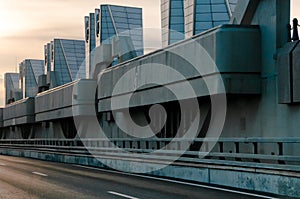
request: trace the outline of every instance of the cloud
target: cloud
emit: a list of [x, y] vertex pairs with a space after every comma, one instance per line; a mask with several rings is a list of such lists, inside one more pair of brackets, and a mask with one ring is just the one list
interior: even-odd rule
[[76, 39], [83, 39], [83, 27], [82, 29], [82, 33], [81, 33], [77, 30], [81, 27], [77, 28], [79, 27], [75, 25], [62, 25], [60, 26], [55, 26], [43, 28], [39, 28], [27, 30], [23, 32], [17, 33], [13, 35], [2, 37], [4, 40], [11, 41], [13, 42], [17, 40], [21, 40], [23, 41], [25, 40], [29, 42], [31, 40], [42, 41], [49, 40], [49, 41], [53, 39], [54, 38], [66, 37]]

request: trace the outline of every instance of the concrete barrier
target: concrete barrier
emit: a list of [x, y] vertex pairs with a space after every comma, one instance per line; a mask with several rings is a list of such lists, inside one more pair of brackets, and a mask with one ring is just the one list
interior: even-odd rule
[[[185, 165], [181, 163], [174, 163], [161, 169], [147, 174], [154, 176], [165, 177], [196, 182], [242, 189], [251, 191], [274, 194], [290, 197], [300, 197], [300, 174], [286, 171], [277, 171], [274, 169], [261, 169], [226, 166], [222, 165], [202, 164], [193, 164]], [[125, 171], [130, 167], [140, 168], [141, 171], [148, 167], [155, 168], [160, 167], [163, 162], [159, 161], [155, 162], [155, 161], [150, 162], [146, 160], [142, 161], [138, 160], [117, 158], [101, 157], [94, 158], [94, 157], [87, 155], [68, 154], [51, 152], [41, 152], [30, 150], [6, 149], [0, 147], [0, 154], [30, 158], [64, 163], [89, 166], [93, 167], [106, 168], [108, 169], [110, 165], [117, 164], [122, 165]]]

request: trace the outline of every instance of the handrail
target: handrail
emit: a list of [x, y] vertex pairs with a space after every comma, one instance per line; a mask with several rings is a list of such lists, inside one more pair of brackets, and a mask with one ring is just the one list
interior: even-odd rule
[[78, 138], [72, 139], [66, 139], [62, 138], [62, 139], [57, 138], [45, 139], [40, 138], [34, 139], [0, 139], [0, 144], [3, 142], [18, 141], [22, 142], [35, 141], [83, 141], [81, 142], [88, 141], [160, 141], [171, 142], [169, 141], [178, 142], [190, 141], [197, 142], [242, 142], [246, 143], [248, 142], [269, 143], [300, 143], [300, 137], [269, 137], [265, 138], [255, 137], [246, 137], [244, 138], [144, 138], [140, 139], [136, 138], [86, 138], [82, 139]]
[[[267, 138], [253, 137], [247, 137], [243, 138], [166, 138], [155, 138], [139, 139], [123, 138], [105, 139], [101, 138], [93, 139], [78, 139], [80, 138], [71, 139], [0, 139], [0, 149], [7, 148], [12, 148], [47, 151], [61, 151], [71, 153], [92, 153], [99, 154], [108, 153], [118, 155], [121, 153], [126, 152], [142, 157], [150, 157], [144, 154], [150, 153], [162, 156], [162, 160], [167, 155], [173, 155], [192, 158], [196, 161], [199, 157], [210, 158], [216, 158], [220, 160], [224, 160], [233, 159], [234, 161], [245, 162], [253, 162], [260, 163], [266, 161], [273, 161], [273, 164], [288, 164], [291, 162], [300, 162], [300, 157], [298, 153], [294, 154], [288, 153], [285, 150], [291, 143], [296, 144], [300, 144], [300, 137], [271, 137]], [[270, 151], [266, 152], [261, 146], [265, 144], [273, 144], [272, 149], [272, 154]], [[209, 144], [213, 144], [214, 148], [210, 151], [208, 149]], [[243, 144], [248, 144], [245, 151]], [[185, 147], [190, 145], [190, 148]]]
[[[176, 162], [182, 164], [200, 164], [234, 166], [252, 168], [258, 168], [287, 171], [300, 171], [299, 160], [300, 162], [300, 156], [266, 155], [261, 154], [257, 155], [253, 154], [233, 153], [224, 153], [212, 152], [207, 156], [200, 159], [198, 155], [202, 154], [197, 151], [188, 151], [178, 158]], [[101, 158], [101, 157], [105, 158], [130, 159], [145, 161], [153, 162], [158, 161], [162, 162], [172, 160], [174, 160], [173, 155], [181, 154], [181, 151], [176, 151], [170, 150], [160, 151], [159, 153], [149, 154], [142, 153], [141, 149], [124, 148], [120, 153], [119, 149], [110, 147], [87, 147], [53, 146], [38, 146], [28, 145], [22, 146], [4, 145], [0, 145], [0, 151], [7, 150], [18, 150], [35, 151], [40, 153], [63, 154], [74, 156], [81, 156]], [[151, 152], [151, 150], [144, 150], [143, 152]], [[285, 161], [289, 162], [286, 164], [281, 164]], [[128, 151], [129, 153], [123, 152]]]

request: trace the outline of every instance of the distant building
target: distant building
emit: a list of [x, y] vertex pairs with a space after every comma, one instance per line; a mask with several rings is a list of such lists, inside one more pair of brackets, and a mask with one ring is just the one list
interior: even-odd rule
[[86, 78], [85, 59], [85, 42], [82, 40], [57, 39], [56, 39], [53, 40], [53, 41], [45, 45], [45, 69], [46, 69], [45, 73], [49, 74], [51, 71], [55, 73], [56, 81], [57, 85], [62, 85], [73, 81], [82, 78]]
[[86, 48], [87, 66], [89, 71], [90, 65], [90, 54], [96, 46], [103, 44], [111, 44], [114, 36], [127, 36], [131, 38], [135, 51], [136, 56], [144, 55], [143, 32], [143, 23], [142, 16], [142, 8], [120, 6], [114, 5], [101, 5], [99, 9], [95, 9], [95, 13], [91, 13], [85, 17], [85, 28]]
[[19, 86], [19, 73], [5, 73], [4, 76], [5, 95], [5, 104], [9, 104], [22, 98], [22, 94], [21, 90]]
[[38, 92], [38, 77], [43, 74], [44, 74], [44, 60], [25, 59], [27, 60], [25, 60], [19, 64], [19, 75], [20, 85], [22, 92], [23, 98], [32, 97], [36, 96]]
[[51, 42], [44, 45], [44, 63], [45, 61], [44, 73], [47, 74], [47, 72], [53, 71], [53, 55], [54, 57], [53, 51], [54, 53], [53, 46], [53, 42]]
[[86, 60], [87, 74], [89, 74], [89, 70], [91, 61], [91, 55], [90, 57], [91, 52], [95, 49], [96, 45], [96, 27], [95, 16], [99, 17], [99, 9], [97, 9], [96, 8], [95, 13], [90, 13], [88, 17], [87, 15], [85, 18], [85, 31], [86, 31], [85, 35], [86, 47], [85, 45], [86, 55]]
[[118, 6], [114, 5], [101, 5], [99, 21], [97, 27], [101, 27], [96, 30], [97, 38], [101, 45], [104, 42], [110, 42], [109, 38], [116, 36], [130, 36], [132, 40], [134, 46], [136, 50], [137, 56], [142, 55], [144, 51], [143, 48], [143, 17], [141, 8], [131, 7]]
[[238, 0], [162, 0], [161, 3], [162, 27], [163, 46], [166, 46], [181, 40], [192, 36], [222, 24], [228, 23], [233, 13]]
[[[184, 0], [162, 0], [161, 3], [161, 12], [162, 34], [164, 46], [174, 43], [180, 40], [184, 39], [185, 30], [184, 15]], [[169, 30], [174, 30], [170, 32]]]

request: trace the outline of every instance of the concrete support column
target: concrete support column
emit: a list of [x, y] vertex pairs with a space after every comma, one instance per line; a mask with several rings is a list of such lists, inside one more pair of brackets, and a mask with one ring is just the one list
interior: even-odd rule
[[291, 5], [290, 0], [277, 0], [276, 4], [277, 4], [276, 10], [277, 16], [276, 21], [277, 19], [277, 48], [279, 48], [283, 47], [283, 45], [287, 43], [288, 33], [287, 28], [287, 24], [291, 23], [290, 22], [290, 7]]
[[258, 5], [253, 17], [251, 24], [254, 25], [259, 25], [261, 30], [262, 42], [262, 75], [263, 77], [267, 76], [272, 75], [277, 71], [275, 63], [275, 59], [278, 48], [282, 47], [287, 41], [288, 36], [287, 25], [290, 21], [290, 0], [261, 0]]

